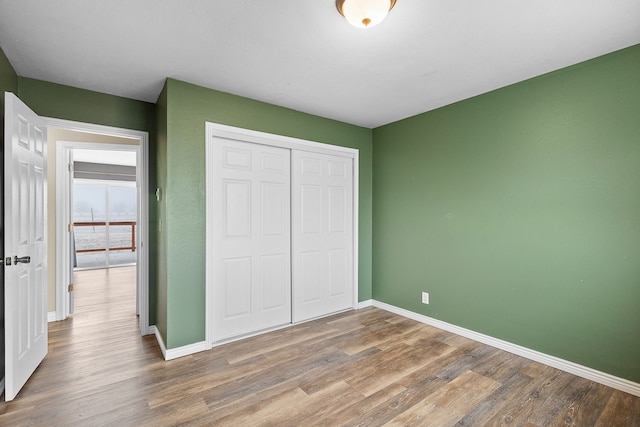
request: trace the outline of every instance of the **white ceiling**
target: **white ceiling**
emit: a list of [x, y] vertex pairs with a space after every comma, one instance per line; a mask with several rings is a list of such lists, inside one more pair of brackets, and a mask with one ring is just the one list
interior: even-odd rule
[[18, 75], [152, 102], [156, 101], [166, 76], [203, 86], [370, 128], [379, 126], [620, 49], [640, 43], [640, 0], [399, 0], [384, 22], [367, 30], [352, 28], [336, 10], [334, 0], [18, 0], [0, 0], [0, 44]]

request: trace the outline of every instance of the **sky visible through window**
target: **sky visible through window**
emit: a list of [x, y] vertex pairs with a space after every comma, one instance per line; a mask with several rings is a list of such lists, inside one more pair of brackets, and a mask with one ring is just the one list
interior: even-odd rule
[[[106, 182], [95, 182], [79, 180], [75, 180], [73, 188], [73, 209], [74, 223], [112, 222], [131, 222], [135, 223], [137, 211], [136, 200], [136, 187], [130, 183]], [[75, 226], [74, 230], [76, 251], [104, 249], [99, 251], [81, 252], [76, 252], [77, 268], [98, 268], [135, 263], [136, 255], [132, 237], [133, 225], [97, 225]]]

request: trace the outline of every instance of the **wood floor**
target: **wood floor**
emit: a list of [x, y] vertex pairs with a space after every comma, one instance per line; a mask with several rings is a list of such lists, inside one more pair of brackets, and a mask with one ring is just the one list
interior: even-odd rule
[[107, 425], [130, 426], [208, 425], [223, 426], [528, 426], [640, 426], [640, 399], [505, 352], [375, 308], [346, 313], [226, 345], [165, 363], [154, 337], [139, 337], [136, 315], [132, 268], [80, 272], [76, 279], [77, 309], [73, 318], [50, 324], [49, 354], [14, 402], [0, 403], [0, 426], [98, 426]]

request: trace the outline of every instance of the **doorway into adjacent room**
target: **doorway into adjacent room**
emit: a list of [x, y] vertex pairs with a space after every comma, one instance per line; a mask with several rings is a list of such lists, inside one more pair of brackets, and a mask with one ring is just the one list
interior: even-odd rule
[[127, 309], [137, 322], [141, 335], [149, 334], [148, 313], [148, 261], [146, 244], [148, 233], [146, 225], [148, 221], [146, 133], [89, 125], [87, 129], [64, 128], [57, 134], [53, 132], [56, 156], [55, 179], [56, 231], [55, 246], [56, 320], [62, 320], [75, 313], [77, 318], [80, 314], [79, 310], [97, 310], [93, 300], [97, 296], [101, 297], [100, 310], [104, 314]]
[[136, 304], [137, 232], [137, 211], [136, 152], [82, 149], [72, 149], [69, 154], [72, 161], [70, 190], [71, 210], [73, 229], [71, 233], [71, 255], [73, 259], [73, 291], [69, 292], [70, 297], [69, 308], [70, 314], [76, 313], [85, 315], [87, 311], [100, 310], [111, 315], [116, 311], [124, 317], [137, 314]]

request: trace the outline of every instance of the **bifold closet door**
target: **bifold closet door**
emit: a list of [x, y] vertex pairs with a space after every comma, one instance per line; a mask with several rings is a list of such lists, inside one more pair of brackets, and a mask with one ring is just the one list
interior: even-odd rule
[[293, 321], [298, 322], [333, 313], [353, 307], [353, 183], [353, 160], [349, 158], [294, 150], [292, 174], [293, 238]]
[[209, 259], [212, 263], [214, 279], [212, 325], [214, 342], [289, 323], [291, 322], [291, 183], [290, 150], [281, 148], [221, 138], [213, 138], [214, 149], [213, 209], [215, 236], [213, 253]]

